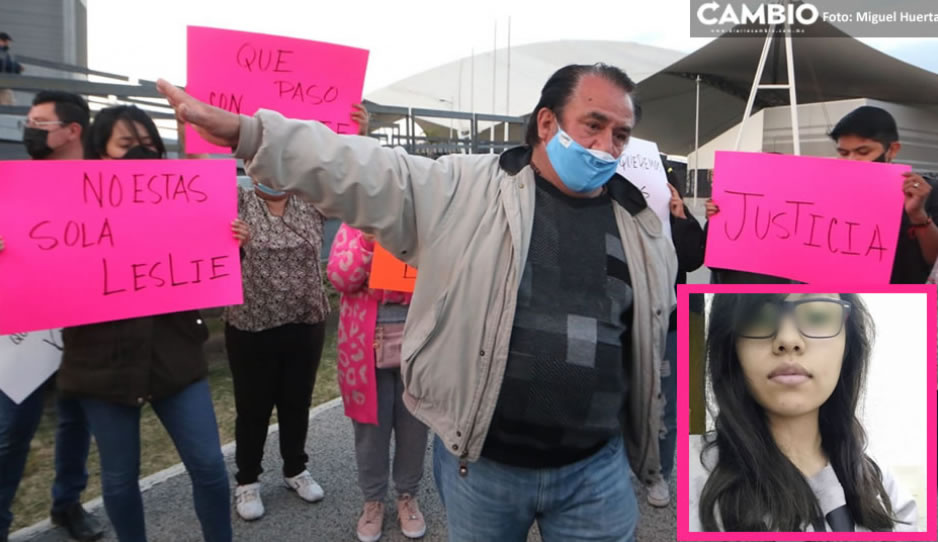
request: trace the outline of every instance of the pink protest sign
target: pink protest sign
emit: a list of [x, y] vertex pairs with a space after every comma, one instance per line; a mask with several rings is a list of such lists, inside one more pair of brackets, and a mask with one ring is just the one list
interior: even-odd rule
[[809, 157], [739, 152], [717, 152], [714, 171], [713, 199], [721, 211], [710, 219], [705, 262], [706, 266], [768, 274], [810, 283], [835, 281], [868, 284], [889, 284], [904, 204], [902, 173], [909, 170], [908, 166]]
[[[368, 56], [367, 50], [313, 41], [262, 34], [203, 27], [189, 26], [187, 30], [187, 76], [186, 91], [194, 97], [229, 111], [252, 116], [260, 108], [276, 110], [287, 117], [321, 121], [338, 133], [356, 134], [359, 127], [349, 119], [352, 104], [360, 102]], [[186, 127], [186, 151], [192, 153], [231, 153], [230, 149], [214, 145], [203, 140], [190, 125]]]
[[7, 247], [0, 254], [0, 335], [241, 303], [242, 297], [239, 251], [229, 226], [237, 216], [236, 168], [234, 160], [119, 160], [95, 161], [0, 161], [0, 233]]

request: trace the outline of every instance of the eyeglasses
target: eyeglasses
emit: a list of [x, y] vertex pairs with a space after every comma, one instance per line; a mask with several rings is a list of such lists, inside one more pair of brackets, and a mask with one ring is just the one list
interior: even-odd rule
[[54, 125], [61, 126], [65, 126], [67, 123], [60, 121], [36, 121], [29, 119], [22, 120], [22, 119], [17, 122], [18, 127], [21, 131], [27, 127], [32, 128], [36, 128], [45, 129], [46, 126], [50, 126]]
[[774, 338], [777, 334], [783, 317], [790, 313], [799, 332], [803, 337], [816, 339], [831, 338], [839, 335], [850, 313], [852, 305], [849, 301], [832, 299], [804, 299], [795, 301], [783, 301], [765, 304], [758, 313], [739, 327], [737, 337], [756, 339]]

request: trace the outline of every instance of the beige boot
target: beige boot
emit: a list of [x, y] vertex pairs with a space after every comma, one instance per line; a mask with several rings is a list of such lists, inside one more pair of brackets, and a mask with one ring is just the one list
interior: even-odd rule
[[426, 531], [426, 525], [418, 504], [415, 498], [409, 494], [404, 493], [398, 497], [397, 502], [399, 521], [402, 532], [407, 538], [415, 539], [423, 537]]
[[382, 531], [384, 511], [384, 504], [379, 501], [369, 501], [365, 502], [362, 514], [358, 522], [357, 531], [357, 536], [360, 542], [376, 542], [382, 537]]

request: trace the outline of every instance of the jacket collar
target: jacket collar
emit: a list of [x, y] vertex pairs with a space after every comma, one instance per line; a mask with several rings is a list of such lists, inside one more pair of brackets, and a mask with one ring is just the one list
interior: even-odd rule
[[[647, 202], [639, 189], [617, 172], [607, 184], [610, 196], [632, 216], [636, 215], [647, 207]], [[499, 165], [501, 169], [511, 176], [515, 176], [530, 164], [533, 152], [530, 146], [522, 145], [504, 151], [499, 158]]]

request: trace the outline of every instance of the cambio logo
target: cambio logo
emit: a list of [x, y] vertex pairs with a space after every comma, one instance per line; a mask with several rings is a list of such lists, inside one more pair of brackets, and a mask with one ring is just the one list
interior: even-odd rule
[[820, 17], [820, 13], [814, 5], [807, 3], [802, 3], [797, 6], [777, 4], [761, 4], [753, 10], [743, 3], [738, 9], [732, 4], [728, 4], [722, 9], [717, 1], [701, 4], [697, 11], [697, 18], [703, 24], [708, 26], [729, 24], [736, 25], [741, 24], [770, 25], [793, 24], [810, 25], [816, 22]]

